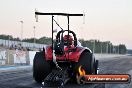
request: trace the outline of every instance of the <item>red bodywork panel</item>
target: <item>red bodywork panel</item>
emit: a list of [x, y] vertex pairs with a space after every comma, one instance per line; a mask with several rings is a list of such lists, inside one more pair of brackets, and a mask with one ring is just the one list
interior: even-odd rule
[[[69, 60], [68, 57], [68, 52], [66, 52], [68, 49], [68, 47], [66, 47], [64, 48], [65, 52], [65, 54], [60, 56], [57, 55], [56, 58], [56, 60], [63, 61], [69, 61], [78, 62], [79, 59], [81, 54], [84, 50], [88, 50], [86, 51], [90, 52], [88, 48], [84, 47], [77, 46], [75, 51], [73, 52], [69, 52]], [[52, 60], [52, 47], [50, 46], [46, 46], [45, 50], [45, 54], [46, 60]], [[74, 46], [73, 47], [72, 45], [70, 49], [74, 48]]]

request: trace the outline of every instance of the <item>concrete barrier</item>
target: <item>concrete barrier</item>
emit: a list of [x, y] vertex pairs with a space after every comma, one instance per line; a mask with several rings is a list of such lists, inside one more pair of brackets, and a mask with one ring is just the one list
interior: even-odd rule
[[0, 50], [0, 66], [5, 65], [33, 65], [33, 59], [36, 52], [39, 52], [37, 51], [27, 51], [15, 50], [1, 49]]
[[[33, 65], [33, 60], [36, 53], [37, 52], [39, 51], [28, 51], [14, 50], [3, 49], [1, 50], [0, 51], [0, 65]], [[126, 55], [114, 54], [95, 54], [95, 58], [99, 60], [107, 59], [108, 57], [110, 59], [114, 57], [121, 57]]]

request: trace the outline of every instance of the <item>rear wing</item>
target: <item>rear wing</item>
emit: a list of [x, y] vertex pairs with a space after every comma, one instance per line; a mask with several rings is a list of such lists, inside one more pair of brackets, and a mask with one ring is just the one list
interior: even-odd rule
[[[52, 16], [52, 50], [53, 50], [53, 31], [54, 33], [53, 28], [53, 22], [55, 22], [62, 30], [63, 32], [63, 30], [59, 25], [54, 19], [55, 14], [56, 15], [61, 16], [66, 16], [67, 17], [68, 25], [68, 36], [69, 34], [69, 17], [72, 16], [72, 17], [75, 16], [85, 16], [85, 14], [76, 14], [62, 13], [44, 13], [36, 11], [35, 14], [36, 22], [38, 22], [38, 15], [48, 15]], [[53, 51], [52, 51], [52, 52], [53, 52]]]
[[84, 14], [74, 14], [62, 13], [45, 13], [39, 12], [35, 12], [35, 15], [55, 15], [68, 16], [84, 16]]
[[56, 16], [54, 15], [63, 16], [67, 16], [69, 20], [69, 16], [85, 16], [85, 14], [75, 14], [63, 13], [47, 13], [37, 12], [36, 10], [35, 14], [36, 22], [38, 22], [38, 15], [47, 15]]

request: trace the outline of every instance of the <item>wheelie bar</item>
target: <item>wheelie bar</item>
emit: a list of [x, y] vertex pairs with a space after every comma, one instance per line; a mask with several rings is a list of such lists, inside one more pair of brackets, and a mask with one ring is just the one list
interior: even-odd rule
[[45, 78], [43, 82], [42, 81], [43, 86], [50, 87], [56, 87], [63, 88], [65, 83], [70, 79], [64, 70], [52, 70], [52, 72]]

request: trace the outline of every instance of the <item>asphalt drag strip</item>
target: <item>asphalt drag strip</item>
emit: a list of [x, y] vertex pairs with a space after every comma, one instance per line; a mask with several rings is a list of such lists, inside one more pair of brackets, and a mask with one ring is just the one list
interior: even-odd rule
[[[32, 76], [32, 69], [30, 68], [25, 68], [27, 69], [8, 71], [4, 72], [0, 72], [0, 88], [50, 88], [48, 87], [42, 87], [42, 85], [35, 82]], [[105, 58], [100, 60], [99, 63], [99, 67], [100, 69], [99, 74], [130, 74], [132, 77], [132, 56], [125, 56], [123, 57], [116, 57], [110, 58], [106, 60]], [[106, 84], [102, 83], [98, 84], [92, 84], [78, 85], [74, 83], [68, 82], [65, 86], [65, 88], [132, 88], [132, 82], [131, 82], [128, 84]], [[53, 88], [55, 88], [54, 86]]]

